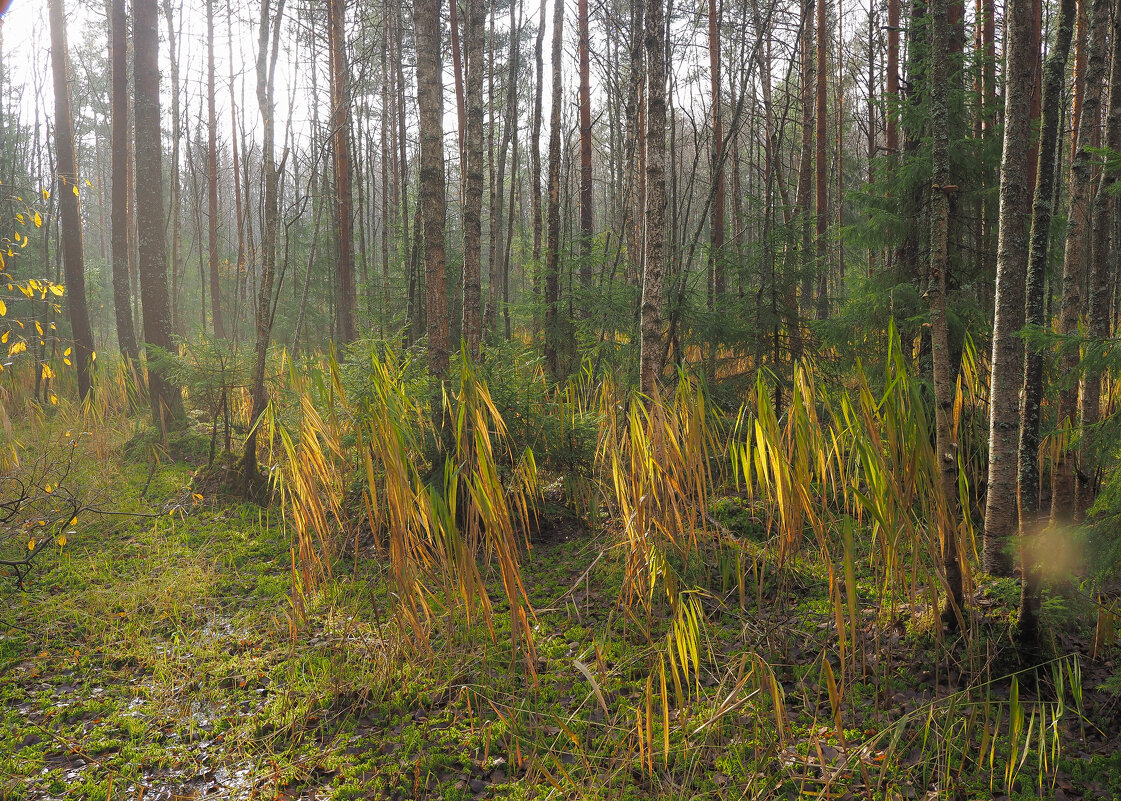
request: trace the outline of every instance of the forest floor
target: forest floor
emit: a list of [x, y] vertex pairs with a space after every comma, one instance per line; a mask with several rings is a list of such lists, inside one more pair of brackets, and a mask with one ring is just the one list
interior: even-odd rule
[[[778, 581], [766, 571], [769, 548], [735, 496], [718, 501], [712, 513], [754, 549], [750, 580], [700, 597], [706, 620], [698, 671], [677, 691], [651, 656], [659, 621], [627, 617], [619, 611], [620, 560], [570, 514], [550, 505], [525, 560], [524, 581], [536, 610], [536, 680], [511, 648], [500, 608], [493, 637], [481, 620], [460, 620], [430, 634], [430, 650], [408, 650], [388, 620], [388, 566], [371, 541], [344, 555], [314, 591], [301, 591], [292, 569], [292, 538], [280, 511], [193, 495], [187, 465], [148, 466], [121, 458], [112, 494], [117, 508], [155, 516], [103, 518], [46, 556], [23, 590], [0, 587], [0, 799], [203, 799], [736, 798], [1120, 798], [1121, 794], [1121, 707], [1113, 655], [1091, 660], [1093, 619], [1076, 595], [1052, 594], [1048, 607], [1058, 652], [1082, 654], [1012, 681], [1011, 631], [1019, 585], [1013, 580], [987, 582], [973, 598], [973, 640], [936, 638], [921, 607], [898, 608], [886, 625], [878, 589], [858, 581], [859, 628], [848, 656], [836, 653], [838, 623], [825, 572], [810, 554]], [[698, 567], [719, 590], [723, 565], [715, 561]], [[1023, 715], [1015, 737], [1007, 721]], [[846, 690], [834, 699], [831, 676]]]

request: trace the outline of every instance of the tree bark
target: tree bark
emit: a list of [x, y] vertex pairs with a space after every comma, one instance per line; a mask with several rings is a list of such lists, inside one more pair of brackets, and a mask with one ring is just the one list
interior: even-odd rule
[[466, 0], [466, 15], [464, 35], [466, 52], [466, 86], [467, 120], [465, 183], [463, 214], [462, 334], [472, 355], [477, 355], [481, 336], [482, 201], [483, 194], [484, 140], [483, 81], [485, 67], [484, 56], [484, 30], [486, 18], [486, 0]]
[[[1116, 172], [1102, 168], [1092, 212], [1092, 245], [1090, 261], [1089, 300], [1087, 318], [1087, 334], [1092, 341], [1103, 342], [1110, 335], [1110, 247], [1112, 192], [1116, 179]], [[1098, 478], [1099, 448], [1094, 429], [1101, 417], [1102, 372], [1092, 361], [1084, 368], [1080, 428], [1079, 477], [1075, 490], [1075, 516], [1080, 520], [1094, 500]], [[1104, 146], [1113, 152], [1121, 152], [1121, 16], [1115, 8], [1111, 18], [1111, 69]]]
[[827, 237], [829, 220], [827, 136], [827, 105], [828, 43], [830, 35], [827, 16], [827, 0], [816, 0], [817, 26], [817, 60], [815, 94], [815, 191], [816, 235], [815, 244], [817, 287], [816, 319], [825, 320], [829, 313], [828, 280], [828, 246]]
[[139, 352], [134, 328], [130, 293], [129, 244], [130, 217], [129, 174], [129, 109], [126, 36], [125, 0], [112, 0], [110, 13], [112, 93], [111, 166], [112, 179], [110, 224], [113, 297], [118, 347], [128, 360], [136, 360]]
[[82, 223], [79, 206], [77, 163], [69, 81], [70, 72], [64, 12], [62, 0], [49, 0], [49, 17], [55, 107], [56, 190], [59, 200], [61, 244], [67, 301], [73, 340], [73, 362], [76, 367], [79, 399], [83, 401], [90, 395], [93, 347], [93, 335], [89, 317], [85, 286]]
[[657, 393], [662, 374], [665, 349], [663, 339], [663, 288], [666, 265], [666, 188], [665, 169], [666, 147], [666, 120], [665, 7], [664, 0], [647, 0], [644, 41], [646, 58], [647, 113], [645, 183], [647, 192], [641, 312], [640, 386], [642, 392], [652, 399]]
[[207, 29], [207, 83], [208, 143], [207, 148], [208, 160], [208, 239], [209, 279], [214, 336], [219, 339], [225, 339], [226, 333], [221, 301], [218, 242], [218, 220], [219, 216], [218, 199], [217, 134], [215, 65], [214, 54], [214, 0], [207, 0], [206, 5]]
[[543, 46], [547, 5], [547, 0], [541, 0], [540, 12], [535, 44], [535, 86], [534, 107], [530, 140], [530, 162], [532, 249], [532, 256], [534, 267], [534, 302], [540, 302], [540, 277], [542, 273], [542, 213], [543, 201], [540, 144], [543, 110]]
[[[163, 0], [163, 7], [168, 37], [168, 48], [171, 78], [171, 130], [170, 189], [169, 196], [171, 223], [170, 280], [169, 310], [172, 329], [183, 335], [186, 331], [185, 322], [179, 313], [179, 308], [182, 302], [184, 271], [182, 252], [182, 237], [180, 147], [182, 123], [179, 68], [179, 52], [174, 15], [170, 0]], [[200, 284], [201, 301], [205, 306], [205, 289]]]
[[885, 144], [889, 154], [894, 154], [899, 150], [898, 131], [896, 111], [899, 101], [899, 47], [900, 13], [899, 0], [888, 0], [887, 25], [887, 41], [885, 86], [887, 102]]
[[251, 429], [245, 443], [241, 476], [245, 497], [258, 498], [262, 492], [264, 478], [259, 474], [257, 456], [257, 424], [269, 403], [265, 381], [266, 361], [271, 336], [273, 287], [275, 278], [277, 224], [278, 220], [278, 172], [274, 157], [274, 135], [275, 129], [273, 92], [275, 67], [285, 0], [278, 0], [275, 17], [270, 14], [271, 0], [262, 0], [256, 67], [256, 96], [262, 120], [262, 169], [264, 192], [262, 213], [260, 275], [257, 289], [255, 357], [251, 391], [252, 395]]
[[[1063, 86], [1074, 26], [1075, 0], [1062, 0], [1055, 41], [1042, 75], [1042, 108], [1037, 170], [1038, 180], [1034, 191], [1030, 249], [1026, 282], [1026, 323], [1041, 328], [1046, 325], [1048, 316], [1044, 296], [1049, 239], [1056, 181], [1055, 166], [1061, 149], [1060, 123]], [[1043, 523], [1039, 519], [1039, 478], [1040, 410], [1043, 391], [1044, 352], [1040, 347], [1029, 342], [1025, 345], [1025, 358], [1021, 400], [1022, 423], [1018, 448], [1018, 493], [1022, 578], [1018, 638], [1021, 648], [1026, 652], [1038, 651], [1038, 614], [1040, 599], [1040, 575], [1029, 544]]]
[[[725, 289], [725, 279], [722, 254], [725, 234], [725, 198], [723, 160], [723, 127], [721, 93], [721, 67], [720, 0], [708, 0], [708, 34], [712, 128], [712, 157], [711, 166], [713, 186], [713, 195], [710, 224], [710, 250], [709, 254], [710, 276], [709, 308], [713, 309], [715, 299], [722, 295]], [[769, 137], [769, 128], [765, 135]]]
[[561, 378], [561, 337], [559, 256], [560, 240], [560, 189], [562, 74], [561, 70], [564, 0], [555, 0], [554, 7], [552, 51], [552, 93], [548, 164], [548, 196], [546, 258], [544, 271], [545, 309], [545, 358], [547, 371], [553, 379]]
[[[146, 344], [171, 351], [173, 347], [167, 280], [168, 257], [166, 245], [164, 213], [158, 58], [158, 9], [156, 0], [133, 0], [135, 122], [135, 183], [139, 253], [139, 272], [143, 318], [143, 335]], [[182, 400], [179, 388], [171, 385], [161, 371], [149, 365], [148, 380], [154, 422], [161, 431], [178, 424], [182, 417]]]
[[1006, 576], [1011, 573], [1012, 559], [1007, 540], [1018, 527], [1015, 497], [1020, 418], [1019, 396], [1023, 367], [1023, 346], [1018, 334], [1024, 323], [1024, 292], [1028, 253], [1027, 241], [1030, 189], [1027, 182], [1031, 134], [1030, 102], [1035, 71], [1031, 22], [1032, 0], [1009, 0], [1006, 9], [1007, 62], [1005, 82], [1005, 124], [1000, 176], [998, 241], [990, 387], [989, 455], [983, 545], [983, 568], [993, 575]]
[[[580, 209], [581, 259], [579, 269], [580, 285], [586, 294], [591, 288], [592, 280], [592, 256], [594, 229], [593, 201], [592, 137], [590, 82], [590, 41], [588, 0], [578, 0], [578, 39], [580, 170], [580, 188], [579, 201]], [[586, 313], [587, 297], [582, 302], [581, 312]]]
[[447, 373], [450, 357], [445, 265], [445, 169], [443, 147], [443, 93], [441, 63], [441, 29], [440, 0], [416, 0], [413, 8], [418, 57], [417, 62], [417, 99], [420, 142], [420, 163], [418, 197], [423, 230], [427, 310], [427, 355], [429, 372], [435, 379], [443, 379]]
[[813, 56], [814, 26], [813, 18], [814, 0], [801, 0], [801, 137], [799, 157], [799, 168], [796, 193], [796, 207], [800, 226], [799, 257], [799, 276], [802, 287], [801, 309], [807, 313], [811, 307], [813, 292], [812, 274], [813, 270], [812, 184], [813, 178], [812, 170], [814, 131], [814, 65]]
[[956, 188], [950, 182], [948, 85], [950, 69], [951, 23], [947, 0], [934, 0], [930, 4], [931, 15], [929, 100], [932, 162], [932, 184], [930, 194], [930, 213], [931, 217], [928, 297], [930, 312], [936, 435], [936, 457], [939, 475], [941, 516], [938, 522], [941, 533], [943, 564], [947, 588], [946, 604], [942, 614], [943, 623], [951, 629], [960, 624], [963, 613], [963, 578], [958, 543], [958, 524], [960, 513], [957, 485], [958, 473], [958, 447], [952, 420], [955, 390], [949, 345], [946, 300], [951, 194]]
[[[247, 269], [244, 212], [241, 189], [240, 174], [240, 164], [238, 146], [238, 131], [234, 85], [232, 31], [232, 12], [230, 0], [227, 0], [228, 47], [230, 64], [229, 69], [229, 81], [232, 161], [231, 166], [234, 187], [235, 213], [238, 244], [236, 271], [234, 276], [235, 294], [235, 303], [240, 290], [242, 278]], [[238, 340], [238, 322], [240, 313], [236, 305], [233, 312], [232, 331], [234, 342]]]
[[346, 0], [328, 0], [328, 32], [330, 60], [332, 113], [331, 120], [336, 219], [337, 334], [341, 344], [346, 345], [356, 339], [356, 294], [354, 266], [351, 161], [351, 98], [349, 69], [346, 51], [345, 20]]
[[[1102, 81], [1105, 71], [1105, 39], [1110, 9], [1108, 0], [1092, 0], [1088, 21], [1085, 77], [1073, 160], [1071, 165], [1067, 230], [1063, 265], [1062, 296], [1059, 318], [1059, 332], [1064, 335], [1075, 335], [1082, 308], [1081, 289], [1084, 270], [1084, 245], [1089, 222], [1092, 156], [1090, 152], [1099, 120]], [[1051, 518], [1053, 522], [1068, 522], [1073, 519], [1075, 470], [1074, 458], [1069, 446], [1075, 423], [1079, 388], [1077, 377], [1078, 353], [1070, 350], [1061, 357], [1061, 374], [1067, 383], [1060, 389], [1057, 407], [1056, 430], [1060, 441], [1052, 471], [1052, 497]]]

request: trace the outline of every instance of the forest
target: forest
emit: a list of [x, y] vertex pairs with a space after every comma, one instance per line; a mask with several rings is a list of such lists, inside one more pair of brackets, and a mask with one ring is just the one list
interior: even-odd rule
[[1008, 801], [1121, 798], [1121, 165], [1121, 0], [601, 0], [0, 0], [0, 800], [439, 799]]

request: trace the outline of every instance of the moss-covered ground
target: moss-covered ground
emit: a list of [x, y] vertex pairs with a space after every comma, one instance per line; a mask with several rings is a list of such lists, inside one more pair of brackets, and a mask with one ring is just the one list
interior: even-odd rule
[[761, 528], [744, 502], [734, 496], [717, 501], [711, 513], [740, 540], [736, 552], [710, 552], [682, 570], [710, 589], [696, 598], [704, 617], [697, 664], [681, 683], [666, 663], [664, 610], [627, 614], [618, 603], [622, 566], [609, 542], [560, 509], [548, 507], [525, 555], [524, 579], [536, 611], [534, 660], [512, 650], [500, 608], [490, 632], [481, 618], [436, 615], [426, 642], [395, 624], [388, 561], [372, 538], [341, 555], [314, 589], [303, 588], [293, 567], [293, 539], [280, 511], [194, 494], [189, 468], [170, 462], [151, 466], [115, 450], [93, 468], [111, 476], [103, 506], [129, 515], [88, 516], [62, 546], [45, 553], [22, 590], [4, 580], [0, 629], [0, 799], [431, 799], [858, 798], [1121, 798], [1121, 705], [1108, 689], [1115, 651], [1090, 656], [1093, 616], [1076, 592], [1051, 594], [1048, 607], [1057, 652], [1082, 655], [1018, 675], [1011, 644], [1017, 582], [988, 582], [976, 592], [971, 640], [935, 636], [928, 609], [892, 605], [875, 587], [857, 578], [855, 627], [835, 613], [827, 572], [810, 552], [778, 575]]

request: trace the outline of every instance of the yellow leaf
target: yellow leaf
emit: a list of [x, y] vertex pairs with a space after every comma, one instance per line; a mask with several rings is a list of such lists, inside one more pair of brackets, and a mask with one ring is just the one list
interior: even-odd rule
[[44, 332], [43, 328], [38, 320], [36, 320], [35, 323], [36, 328], [39, 335], [43, 336]]
[[30, 551], [34, 551], [36, 543], [36, 540], [33, 538], [31, 538], [28, 543], [28, 550]]
[[95, 351], [91, 351], [91, 362], [92, 362], [96, 361], [97, 357], [97, 352]]
[[44, 200], [49, 199], [50, 195], [50, 191], [45, 188], [41, 190]]
[[67, 543], [67, 538], [65, 534], [63, 534], [58, 537], [57, 543], [60, 548], [65, 546]]
[[16, 216], [17, 220], [22, 224], [26, 224], [23, 216], [21, 213], [17, 213]]
[[78, 519], [76, 516], [71, 519], [69, 525], [73, 526], [77, 524]]
[[9, 347], [8, 355], [13, 356], [25, 351], [27, 347], [25, 342], [21, 341], [17, 341]]
[[36, 211], [34, 218], [34, 223], [37, 229], [42, 226], [42, 219], [40, 213]]
[[0, 316], [5, 316], [7, 312], [7, 308], [5, 302], [0, 298]]
[[47, 380], [51, 379], [55, 375], [48, 364], [43, 364], [42, 369], [42, 379]]
[[44, 486], [45, 493], [49, 494], [52, 492], [52, 488], [50, 484], [49, 483]]
[[72, 366], [72, 364], [69, 358], [64, 358], [64, 364], [67, 366]]
[[72, 187], [73, 194], [77, 197], [78, 195], [79, 197], [79, 191], [77, 186], [76, 185]]
[[49, 288], [52, 293], [57, 296], [62, 296], [64, 292], [64, 285], [52, 284]]
[[29, 245], [29, 240], [27, 236], [24, 236], [22, 241], [21, 248], [25, 248]]
[[84, 182], [87, 187], [93, 188], [93, 186], [89, 180], [87, 179], [86, 178]]
[[56, 405], [58, 404], [58, 400], [56, 394], [52, 394], [50, 397], [50, 401], [52, 405]]
[[9, 338], [10, 334], [10, 330], [3, 333], [0, 337], [0, 344], [6, 344]]
[[69, 348], [66, 348], [63, 355], [67, 357], [71, 355], [72, 349], [72, 348], [67, 347]]

